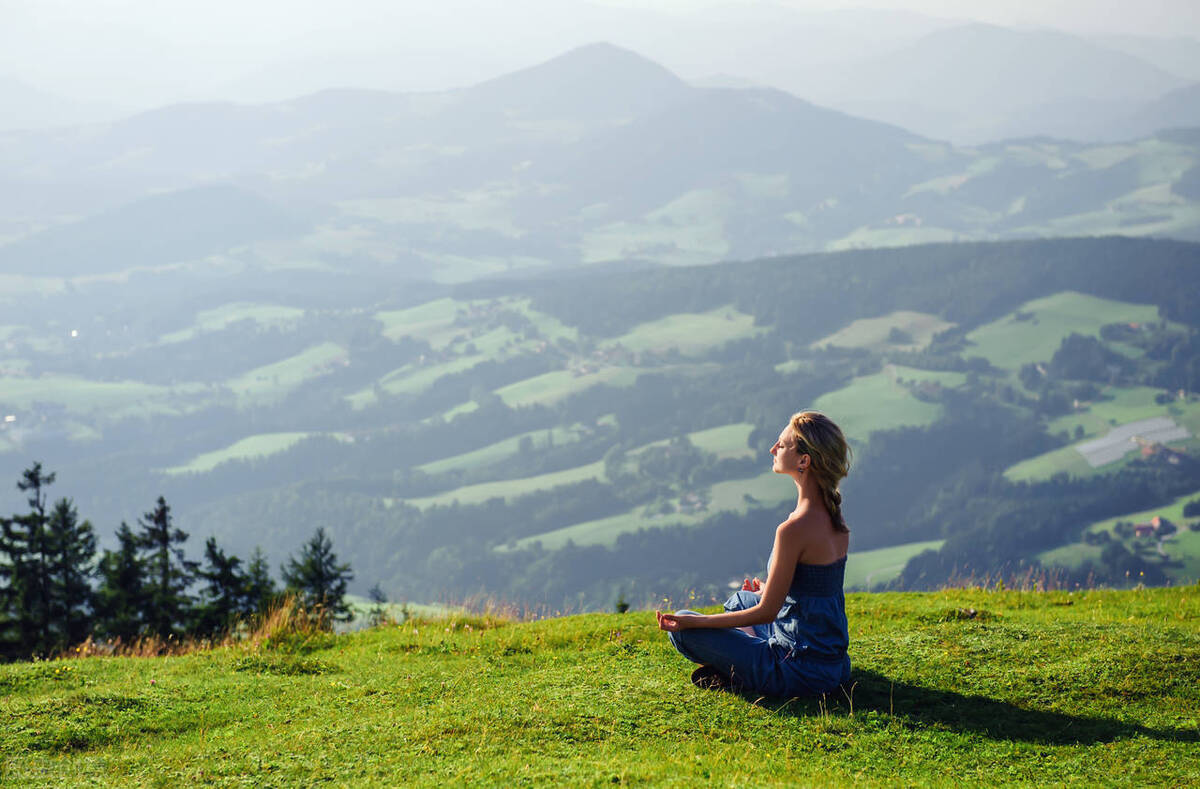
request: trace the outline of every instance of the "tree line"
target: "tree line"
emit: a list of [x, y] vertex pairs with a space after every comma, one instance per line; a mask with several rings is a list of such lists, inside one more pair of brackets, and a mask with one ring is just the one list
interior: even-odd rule
[[175, 525], [170, 507], [162, 496], [137, 522], [136, 530], [123, 521], [116, 531], [116, 550], [104, 550], [97, 559], [97, 540], [93, 524], [80, 518], [72, 499], [63, 497], [51, 505], [47, 489], [57, 478], [37, 461], [23, 471], [16, 487], [27, 495], [28, 511], [0, 518], [0, 657], [8, 660], [54, 655], [90, 638], [125, 644], [147, 636], [164, 641], [187, 638], [214, 639], [236, 631], [239, 625], [292, 597], [325, 628], [352, 616], [343, 596], [353, 575], [349, 564], [340, 563], [323, 528], [318, 528], [310, 540], [281, 566], [282, 587], [273, 579], [264, 553], [257, 547], [247, 563], [221, 549], [214, 537], [206, 540], [202, 562], [190, 559], [183, 548], [190, 535]]

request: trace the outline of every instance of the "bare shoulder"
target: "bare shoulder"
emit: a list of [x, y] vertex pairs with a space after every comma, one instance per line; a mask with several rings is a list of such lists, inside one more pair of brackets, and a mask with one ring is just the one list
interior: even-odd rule
[[823, 512], [810, 510], [804, 513], [790, 517], [779, 525], [777, 533], [781, 541], [793, 547], [802, 561], [815, 564], [822, 564], [834, 561], [845, 555], [848, 547], [848, 533], [837, 533], [828, 515]]

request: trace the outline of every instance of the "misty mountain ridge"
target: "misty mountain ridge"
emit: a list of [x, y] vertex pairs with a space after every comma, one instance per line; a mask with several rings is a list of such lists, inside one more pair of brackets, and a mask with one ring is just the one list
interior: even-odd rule
[[[440, 93], [332, 90], [268, 105], [183, 104], [143, 113], [112, 124], [0, 137], [0, 180], [15, 187], [0, 193], [4, 212], [25, 222], [0, 254], [9, 270], [46, 274], [80, 274], [79, 261], [89, 260], [93, 273], [154, 264], [150, 254], [119, 254], [96, 235], [119, 206], [202, 185], [229, 183], [259, 202], [250, 212], [300, 219], [264, 222], [259, 237], [225, 233], [220, 211], [171, 220], [168, 210], [154, 232], [194, 234], [197, 221], [229, 244], [193, 251], [202, 257], [238, 246], [247, 260], [300, 258], [342, 267], [399, 266], [414, 277], [453, 282], [522, 267], [637, 260], [664, 263], [694, 263], [802, 251], [954, 240], [1121, 232], [1198, 237], [1200, 218], [1186, 191], [1172, 190], [1181, 170], [1200, 162], [1198, 147], [1186, 140], [1149, 138], [1118, 149], [1037, 138], [964, 149], [920, 137], [902, 128], [829, 110], [775, 89], [702, 88], [689, 85], [653, 61], [613, 45], [595, 44], [470, 88]], [[111, 234], [134, 232], [114, 217]], [[108, 257], [87, 253], [88, 247], [113, 251]]]

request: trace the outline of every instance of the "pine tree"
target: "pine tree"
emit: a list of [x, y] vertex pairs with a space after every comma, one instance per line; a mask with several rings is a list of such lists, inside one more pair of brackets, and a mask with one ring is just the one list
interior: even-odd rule
[[240, 569], [241, 561], [238, 557], [225, 554], [217, 545], [215, 538], [210, 537], [206, 543], [205, 558], [206, 564], [196, 575], [206, 583], [202, 590], [195, 630], [200, 636], [215, 637], [227, 630], [235, 624], [247, 594], [248, 579]]
[[143, 585], [144, 569], [138, 554], [139, 550], [137, 537], [126, 523], [122, 522], [117, 532], [118, 547], [116, 551], [105, 551], [98, 568], [100, 581], [96, 596], [97, 630], [106, 637], [129, 642], [141, 634], [143, 623], [143, 614], [148, 608]]
[[141, 530], [136, 536], [145, 572], [143, 589], [147, 606], [144, 615], [147, 631], [164, 639], [176, 635], [191, 622], [193, 615], [193, 599], [186, 593], [197, 571], [198, 563], [186, 559], [180, 546], [188, 539], [188, 533], [173, 527], [169, 507], [161, 495], [154, 509], [138, 520]]
[[56, 504], [48, 519], [46, 533], [50, 573], [50, 612], [59, 650], [82, 642], [92, 630], [93, 593], [90, 580], [94, 572], [93, 564], [96, 550], [96, 540], [92, 525], [87, 521], [79, 522], [77, 511], [70, 499], [62, 498]]
[[303, 546], [298, 560], [290, 557], [282, 569], [283, 580], [288, 590], [297, 594], [307, 609], [314, 614], [321, 626], [330, 627], [333, 621], [348, 621], [352, 615], [344, 599], [348, 583], [353, 577], [349, 564], [338, 564], [336, 555], [332, 552], [332, 542], [326, 535], [324, 529], [319, 527], [310, 541]]
[[276, 585], [270, 574], [270, 569], [267, 560], [260, 547], [256, 547], [247, 567], [245, 593], [240, 610], [243, 615], [248, 616], [265, 613], [275, 601], [278, 595]]
[[43, 474], [40, 462], [35, 462], [32, 467], [23, 471], [21, 480], [17, 484], [18, 489], [29, 494], [30, 513], [0, 520], [0, 553], [5, 557], [0, 563], [0, 572], [6, 582], [3, 591], [3, 610], [5, 622], [4, 652], [9, 656], [24, 656], [46, 654], [54, 647], [55, 641], [51, 628], [51, 595], [46, 534], [46, 496], [44, 488], [55, 481], [55, 473]]

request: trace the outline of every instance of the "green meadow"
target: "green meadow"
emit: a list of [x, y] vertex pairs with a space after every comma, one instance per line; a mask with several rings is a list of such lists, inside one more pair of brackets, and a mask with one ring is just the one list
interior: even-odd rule
[[[325, 434], [308, 432], [278, 432], [254, 435], [241, 439], [226, 447], [197, 455], [186, 463], [176, 466], [162, 469], [163, 473], [170, 475], [207, 472], [228, 461], [262, 458], [288, 450], [301, 441], [311, 436]], [[343, 434], [329, 434], [344, 440], [348, 437]]]
[[640, 372], [632, 367], [612, 366], [583, 370], [577, 369], [552, 371], [504, 386], [496, 390], [496, 394], [511, 408], [533, 405], [552, 405], [576, 393], [600, 384], [619, 387], [632, 386]]
[[422, 509], [439, 505], [445, 506], [457, 502], [464, 505], [481, 503], [493, 498], [511, 499], [527, 493], [551, 489], [557, 486], [571, 484], [589, 479], [604, 479], [604, 462], [598, 461], [586, 465], [535, 476], [512, 480], [503, 480], [466, 486], [432, 496], [408, 499], [406, 503]]
[[[1161, 506], [1102, 520], [1087, 526], [1083, 532], [1107, 532], [1112, 540], [1124, 543], [1127, 548], [1137, 551], [1138, 545], [1153, 546], [1156, 552], [1158, 540], [1154, 538], [1122, 538], [1116, 534], [1114, 527], [1119, 522], [1146, 523], [1156, 516], [1168, 519], [1180, 530], [1160, 543], [1171, 563], [1164, 566], [1164, 572], [1178, 583], [1200, 583], [1200, 531], [1192, 531], [1187, 524], [1200, 519], [1184, 519], [1183, 508], [1187, 502], [1200, 498], [1200, 487], [1195, 492], [1178, 498]], [[1097, 560], [1103, 547], [1080, 541], [1042, 552], [1037, 558], [1044, 564], [1078, 569], [1087, 559]]]
[[521, 449], [522, 442], [527, 442], [529, 450], [542, 450], [552, 446], [557, 446], [577, 442], [582, 436], [582, 426], [575, 426], [571, 428], [557, 427], [531, 431], [507, 438], [476, 450], [416, 466], [416, 470], [429, 474], [438, 474], [453, 470], [463, 470], [484, 465], [493, 465], [517, 454]]
[[281, 637], [167, 658], [88, 657], [0, 666], [0, 778], [6, 786], [254, 786], [371, 785], [971, 786], [1020, 785], [1190, 786], [1200, 781], [1200, 586], [1124, 591], [1045, 592], [950, 590], [928, 593], [847, 595], [853, 671], [848, 688], [821, 699], [778, 699], [694, 688], [688, 680], [690, 665], [671, 648], [649, 611], [573, 616], [525, 622], [450, 613], [338, 636]]
[[945, 540], [933, 540], [921, 541], [866, 551], [851, 551], [846, 566], [844, 585], [847, 590], [869, 590], [881, 587], [898, 577], [906, 562], [912, 557], [926, 550], [938, 550]]
[[[1185, 446], [1200, 432], [1200, 399], [1174, 400], [1165, 404], [1156, 403], [1154, 398], [1163, 390], [1146, 387], [1105, 387], [1099, 400], [1081, 405], [1081, 410], [1050, 420], [1047, 431], [1053, 434], [1063, 432], [1073, 438], [1080, 427], [1085, 440], [1105, 435], [1114, 427], [1154, 417], [1169, 417], [1178, 424], [1188, 428], [1193, 438], [1170, 442], [1171, 446]], [[1065, 446], [1022, 461], [1005, 470], [1004, 476], [1012, 481], [1042, 481], [1062, 472], [1074, 477], [1085, 477], [1112, 472], [1137, 457], [1136, 446], [1131, 443], [1128, 452], [1124, 458], [1094, 469], [1073, 446]]]
[[1148, 323], [1158, 321], [1158, 308], [1152, 305], [1132, 304], [1069, 291], [1029, 301], [1010, 314], [969, 332], [966, 337], [970, 344], [963, 355], [984, 357], [994, 366], [1013, 371], [1028, 363], [1049, 362], [1065, 337], [1072, 333], [1099, 337], [1099, 329], [1106, 324], [1122, 322]]
[[[865, 348], [878, 351], [895, 350], [911, 351], [925, 348], [936, 334], [955, 326], [933, 315], [917, 312], [900, 310], [875, 318], [859, 319], [814, 343], [811, 347], [824, 347], [831, 346], [853, 348]], [[911, 342], [894, 343], [889, 341], [889, 335], [894, 329], [909, 334]]]
[[278, 401], [308, 381], [328, 373], [338, 364], [346, 361], [347, 353], [343, 347], [331, 342], [325, 342], [311, 347], [291, 357], [255, 369], [227, 382], [227, 386], [237, 396], [241, 406], [256, 405], [268, 405]]
[[731, 307], [722, 307], [703, 313], [676, 313], [660, 319], [641, 324], [613, 341], [631, 351], [663, 352], [674, 348], [685, 354], [693, 354], [705, 351], [730, 341], [754, 336], [762, 330], [755, 328], [753, 316], [739, 312]]
[[304, 310], [283, 305], [246, 302], [232, 302], [214, 309], [202, 311], [197, 314], [193, 326], [161, 336], [160, 342], [166, 344], [187, 341], [204, 332], [216, 331], [243, 320], [251, 320], [261, 326], [285, 326], [295, 322], [304, 315]]
[[817, 410], [837, 415], [837, 421], [848, 437], [864, 442], [873, 431], [908, 426], [923, 426], [931, 424], [941, 416], [941, 406], [936, 403], [918, 399], [909, 387], [924, 385], [946, 387], [960, 386], [965, 380], [965, 374], [953, 372], [936, 372], [896, 365], [886, 365], [882, 372], [853, 379], [846, 387], [820, 396], [813, 405]]

